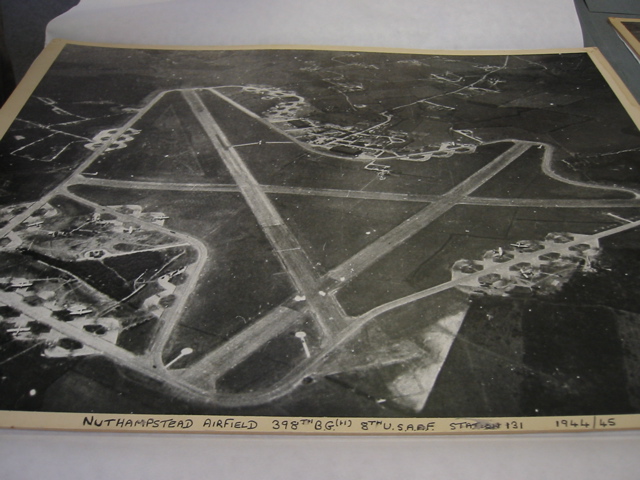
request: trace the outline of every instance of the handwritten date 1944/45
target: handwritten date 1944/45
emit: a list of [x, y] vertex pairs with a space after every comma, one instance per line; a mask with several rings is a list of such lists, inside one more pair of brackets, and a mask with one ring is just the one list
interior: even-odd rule
[[590, 418], [579, 418], [559, 419], [555, 421], [555, 426], [560, 429], [570, 430], [573, 429], [604, 429], [616, 427], [616, 420], [614, 417], [594, 418], [596, 417]]

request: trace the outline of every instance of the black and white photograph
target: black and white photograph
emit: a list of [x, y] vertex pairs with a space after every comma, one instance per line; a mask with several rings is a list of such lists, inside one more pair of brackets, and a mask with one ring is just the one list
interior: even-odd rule
[[299, 48], [231, 49], [221, 50], [126, 48], [53, 43], [60, 52], [0, 141], [0, 410], [27, 412], [360, 418], [477, 418], [639, 414], [640, 402], [640, 140], [637, 103], [620, 91], [592, 51], [480, 53], [431, 53]]
[[637, 60], [640, 61], [640, 18], [610, 18], [610, 22], [615, 28], [617, 32], [627, 46], [634, 54]]

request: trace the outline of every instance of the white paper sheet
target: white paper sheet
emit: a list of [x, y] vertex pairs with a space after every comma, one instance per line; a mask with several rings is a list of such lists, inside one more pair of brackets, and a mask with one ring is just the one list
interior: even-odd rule
[[47, 39], [58, 38], [96, 42], [171, 45], [252, 45], [269, 44], [288, 45], [295, 44], [463, 50], [569, 48], [584, 46], [578, 17], [572, 0], [398, 0], [391, 2], [364, 0], [335, 0], [313, 1], [285, 0], [155, 0], [82, 0], [80, 4], [50, 23], [47, 30]]

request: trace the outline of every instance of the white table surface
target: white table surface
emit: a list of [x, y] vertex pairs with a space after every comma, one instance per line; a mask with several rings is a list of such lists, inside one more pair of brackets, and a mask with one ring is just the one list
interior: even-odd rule
[[554, 478], [587, 480], [596, 479], [637, 480], [640, 476], [640, 434], [634, 432], [477, 436], [379, 437], [236, 435], [119, 434], [105, 433], [0, 431], [0, 478], [62, 480], [78, 479], [109, 480], [134, 479], [276, 479], [280, 480], [399, 479], [470, 479], [481, 480], [550, 479]]

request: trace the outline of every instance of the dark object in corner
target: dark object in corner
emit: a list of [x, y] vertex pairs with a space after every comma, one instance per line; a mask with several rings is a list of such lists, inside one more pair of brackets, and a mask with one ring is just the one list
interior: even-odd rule
[[0, 105], [4, 103], [15, 87], [15, 79], [11, 63], [6, 46], [4, 38], [4, 25], [1, 7], [0, 8]]

